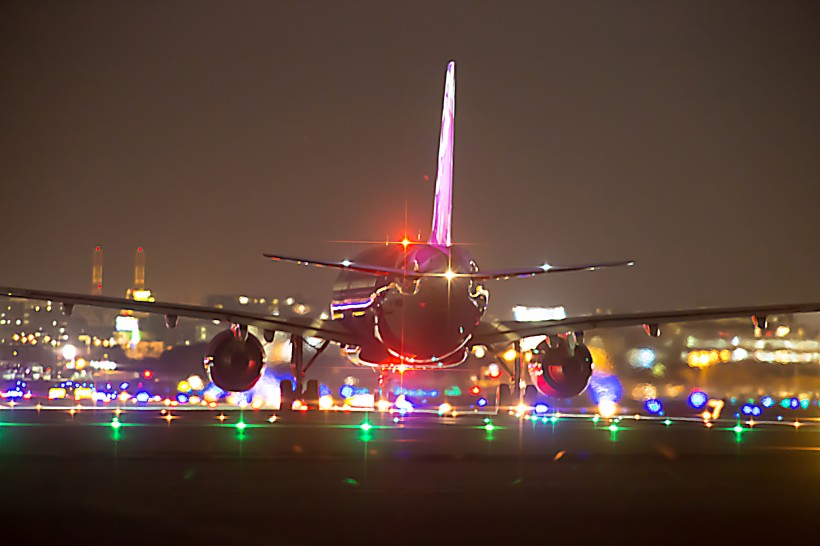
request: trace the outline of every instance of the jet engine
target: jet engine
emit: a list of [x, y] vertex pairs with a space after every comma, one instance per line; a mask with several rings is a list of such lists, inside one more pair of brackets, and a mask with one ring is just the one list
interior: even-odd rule
[[586, 388], [592, 373], [593, 361], [589, 349], [582, 343], [571, 344], [570, 336], [555, 336], [540, 343], [532, 352], [532, 358], [529, 364], [529, 371], [533, 382], [538, 390], [545, 395], [557, 398], [569, 398], [579, 395]]
[[248, 333], [245, 341], [232, 330], [225, 330], [214, 337], [209, 343], [205, 354], [204, 365], [209, 374], [211, 379], [217, 386], [226, 391], [246, 391], [252, 388], [260, 378], [264, 362], [265, 353], [261, 343], [256, 337]]

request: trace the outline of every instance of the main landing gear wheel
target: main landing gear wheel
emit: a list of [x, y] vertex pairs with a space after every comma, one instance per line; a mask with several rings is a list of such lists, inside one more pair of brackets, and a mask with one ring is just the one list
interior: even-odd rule
[[532, 407], [536, 405], [538, 397], [538, 393], [537, 388], [533, 385], [527, 385], [525, 388], [522, 401], [526, 406]]
[[308, 380], [306, 383], [306, 388], [304, 393], [302, 397], [302, 402], [306, 405], [312, 409], [317, 409], [319, 404], [319, 384], [317, 380]]
[[280, 384], [280, 410], [291, 410], [293, 402], [295, 399], [295, 395], [292, 381], [288, 380], [283, 380]]
[[499, 411], [506, 409], [517, 404], [517, 397], [512, 389], [507, 385], [498, 385], [497, 396], [497, 407]]

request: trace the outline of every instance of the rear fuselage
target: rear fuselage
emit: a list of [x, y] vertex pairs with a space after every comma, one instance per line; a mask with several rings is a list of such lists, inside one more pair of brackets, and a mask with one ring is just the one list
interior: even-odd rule
[[[342, 272], [335, 282], [331, 306], [332, 318], [341, 322], [356, 336], [358, 343], [345, 349], [355, 363], [380, 367], [439, 368], [460, 364], [467, 356], [471, 336], [486, 309], [488, 294], [479, 281], [461, 277], [456, 274], [477, 272], [477, 266], [465, 249], [457, 246], [445, 247], [421, 243], [391, 244], [370, 249], [357, 256], [354, 262], [406, 270], [408, 275], [375, 275], [349, 271]], [[436, 274], [441, 275], [418, 277], [415, 273]], [[445, 276], [449, 271], [457, 275]]]

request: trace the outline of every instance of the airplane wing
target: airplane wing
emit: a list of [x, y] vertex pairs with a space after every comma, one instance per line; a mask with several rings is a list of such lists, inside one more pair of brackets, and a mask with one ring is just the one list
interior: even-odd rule
[[541, 274], [593, 270], [612, 267], [631, 266], [636, 263], [630, 260], [626, 260], [588, 264], [557, 266], [546, 264], [536, 267], [481, 271], [474, 273], [455, 273], [451, 275], [441, 272], [433, 272], [423, 273], [408, 269], [371, 265], [348, 261], [338, 262], [284, 256], [265, 253], [264, 257], [277, 261], [284, 261], [309, 266], [351, 270], [372, 275], [393, 276], [401, 276], [413, 278], [434, 277], [467, 278], [478, 280], [502, 280], [529, 277]]
[[338, 262], [284, 256], [264, 253], [263, 256], [275, 261], [284, 261], [304, 265], [318, 267], [327, 267], [337, 269], [350, 270], [373, 275], [382, 276], [393, 276], [422, 277], [426, 274], [416, 272], [412, 270], [382, 266], [371, 265], [348, 261]]
[[554, 335], [574, 331], [582, 331], [592, 329], [641, 325], [648, 327], [658, 327], [662, 324], [742, 317], [759, 317], [763, 321], [768, 316], [803, 313], [820, 312], [820, 302], [814, 303], [786, 304], [717, 308], [704, 308], [670, 311], [578, 316], [563, 319], [531, 322], [505, 321], [482, 323], [473, 336], [474, 344], [491, 345], [498, 343], [509, 343], [524, 337], [540, 335]]
[[167, 317], [184, 317], [207, 320], [215, 320], [258, 327], [263, 330], [285, 332], [310, 337], [316, 337], [344, 344], [354, 343], [354, 338], [337, 323], [309, 318], [291, 317], [285, 318], [261, 314], [202, 306], [157, 302], [148, 302], [102, 296], [36, 290], [21, 288], [0, 287], [0, 297], [7, 297], [58, 302], [62, 304], [65, 312], [70, 313], [74, 305], [82, 305], [112, 309], [163, 314]]
[[548, 264], [532, 268], [526, 268], [480, 271], [478, 273], [464, 274], [456, 274], [457, 277], [469, 276], [471, 278], [478, 280], [504, 280], [514, 278], [521, 278], [550, 273], [555, 273], [579, 271], [593, 271], [597, 269], [608, 268], [613, 267], [632, 266], [636, 263], [631, 260], [619, 260], [621, 261], [604, 262], [589, 264], [583, 264], [560, 266], [555, 266]]

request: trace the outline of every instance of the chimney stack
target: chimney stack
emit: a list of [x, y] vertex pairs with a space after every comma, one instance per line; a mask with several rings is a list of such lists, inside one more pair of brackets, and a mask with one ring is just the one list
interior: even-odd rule
[[92, 284], [91, 295], [102, 295], [102, 265], [103, 255], [101, 247], [99, 245], [95, 247], [93, 255], [92, 278]]
[[143, 290], [145, 287], [145, 254], [141, 245], [137, 250], [136, 254], [135, 265], [134, 288], [137, 290]]

